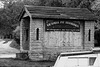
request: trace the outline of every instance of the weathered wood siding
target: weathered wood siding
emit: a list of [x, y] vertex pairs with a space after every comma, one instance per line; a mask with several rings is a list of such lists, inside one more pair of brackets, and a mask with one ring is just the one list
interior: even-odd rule
[[75, 47], [83, 45], [80, 43], [82, 42], [81, 33], [79, 32], [71, 32], [65, 31], [67, 32], [58, 31], [54, 31], [56, 32], [50, 31], [52, 32], [45, 32], [44, 35], [44, 43], [45, 47], [73, 47], [77, 46]]
[[[85, 41], [84, 43], [85, 47], [84, 45], [85, 49], [90, 49], [94, 47], [94, 23], [96, 22], [92, 21], [86, 21], [85, 24], [85, 29], [84, 33], [85, 31], [84, 40]], [[89, 35], [89, 31], [90, 29], [90, 33]], [[89, 41], [89, 37], [90, 35], [90, 39]]]
[[[29, 32], [30, 26], [29, 28], [30, 24], [30, 20], [29, 17], [27, 18], [25, 18], [21, 20], [21, 25], [20, 23], [21, 27], [21, 32], [20, 33], [21, 39], [20, 37], [21, 41], [20, 39], [21, 43], [20, 41], [21, 45], [21, 49], [22, 51], [27, 50], [29, 50], [29, 36], [30, 30]], [[29, 31], [26, 31], [27, 30]]]
[[[43, 59], [42, 50], [43, 50], [42, 46], [43, 48], [43, 20], [39, 19], [31, 19], [30, 26], [30, 58], [36, 60], [40, 59], [38, 60]], [[39, 40], [37, 40], [36, 35], [37, 35], [36, 31], [38, 27], [39, 31]]]
[[23, 19], [21, 19], [20, 26], [20, 48], [21, 52], [23, 49], [22, 45], [23, 43], [22, 39], [23, 41]]

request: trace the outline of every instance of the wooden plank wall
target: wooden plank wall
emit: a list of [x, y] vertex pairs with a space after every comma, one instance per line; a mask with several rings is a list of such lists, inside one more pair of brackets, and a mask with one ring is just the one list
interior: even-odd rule
[[[29, 50], [29, 22], [30, 24], [29, 18], [24, 18], [23, 20], [22, 18], [21, 25], [21, 34], [20, 32], [21, 36], [21, 49], [22, 51]], [[27, 35], [26, 32], [27, 28], [28, 30]], [[27, 36], [28, 33], [28, 38]], [[27, 38], [27, 39], [26, 40], [26, 38]]]
[[47, 47], [70, 47], [81, 46], [82, 44], [81, 45], [82, 40], [81, 37], [81, 33], [79, 32], [71, 32], [65, 31], [67, 32], [59, 31], [54, 31], [56, 32], [50, 31], [52, 32], [45, 32], [44, 35], [44, 45]]
[[21, 19], [20, 26], [20, 50], [23, 51], [22, 45], [23, 43], [22, 39], [23, 41], [23, 19]]
[[[90, 49], [94, 47], [94, 21], [86, 21], [85, 24], [85, 34], [84, 38], [85, 36], [85, 41], [84, 46], [85, 44], [85, 49]], [[89, 41], [88, 37], [89, 39], [89, 28], [91, 30], [90, 35], [90, 41]]]
[[[31, 19], [30, 26], [30, 50], [29, 55], [31, 59], [35, 60], [39, 60], [43, 59], [43, 47], [42, 49], [43, 45], [43, 20], [39, 19]], [[37, 36], [36, 31], [37, 27], [39, 30], [39, 40], [36, 40], [36, 34]]]

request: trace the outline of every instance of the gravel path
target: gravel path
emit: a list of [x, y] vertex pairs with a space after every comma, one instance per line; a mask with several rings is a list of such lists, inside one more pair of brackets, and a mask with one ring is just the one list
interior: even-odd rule
[[10, 54], [14, 53], [12, 54], [17, 53], [21, 52], [17, 49], [10, 47], [10, 43], [11, 44], [13, 40], [7, 41], [7, 42], [3, 40], [0, 40], [0, 54], [5, 53], [9, 53], [7, 54], [12, 53]]

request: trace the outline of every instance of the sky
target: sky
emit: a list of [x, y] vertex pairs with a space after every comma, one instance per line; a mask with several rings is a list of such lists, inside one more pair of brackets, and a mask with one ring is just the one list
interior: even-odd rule
[[3, 8], [4, 6], [4, 5], [0, 0], [0, 8]]

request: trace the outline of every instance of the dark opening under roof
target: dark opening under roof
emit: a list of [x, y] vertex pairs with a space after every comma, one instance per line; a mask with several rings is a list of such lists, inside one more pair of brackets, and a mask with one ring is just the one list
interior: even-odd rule
[[42, 6], [35, 6], [25, 5], [26, 10], [29, 12], [33, 19], [34, 18], [48, 18], [61, 19], [71, 19], [84, 20], [97, 20], [97, 17], [91, 12], [87, 9], [85, 8], [74, 8], [60, 7], [56, 7]]

